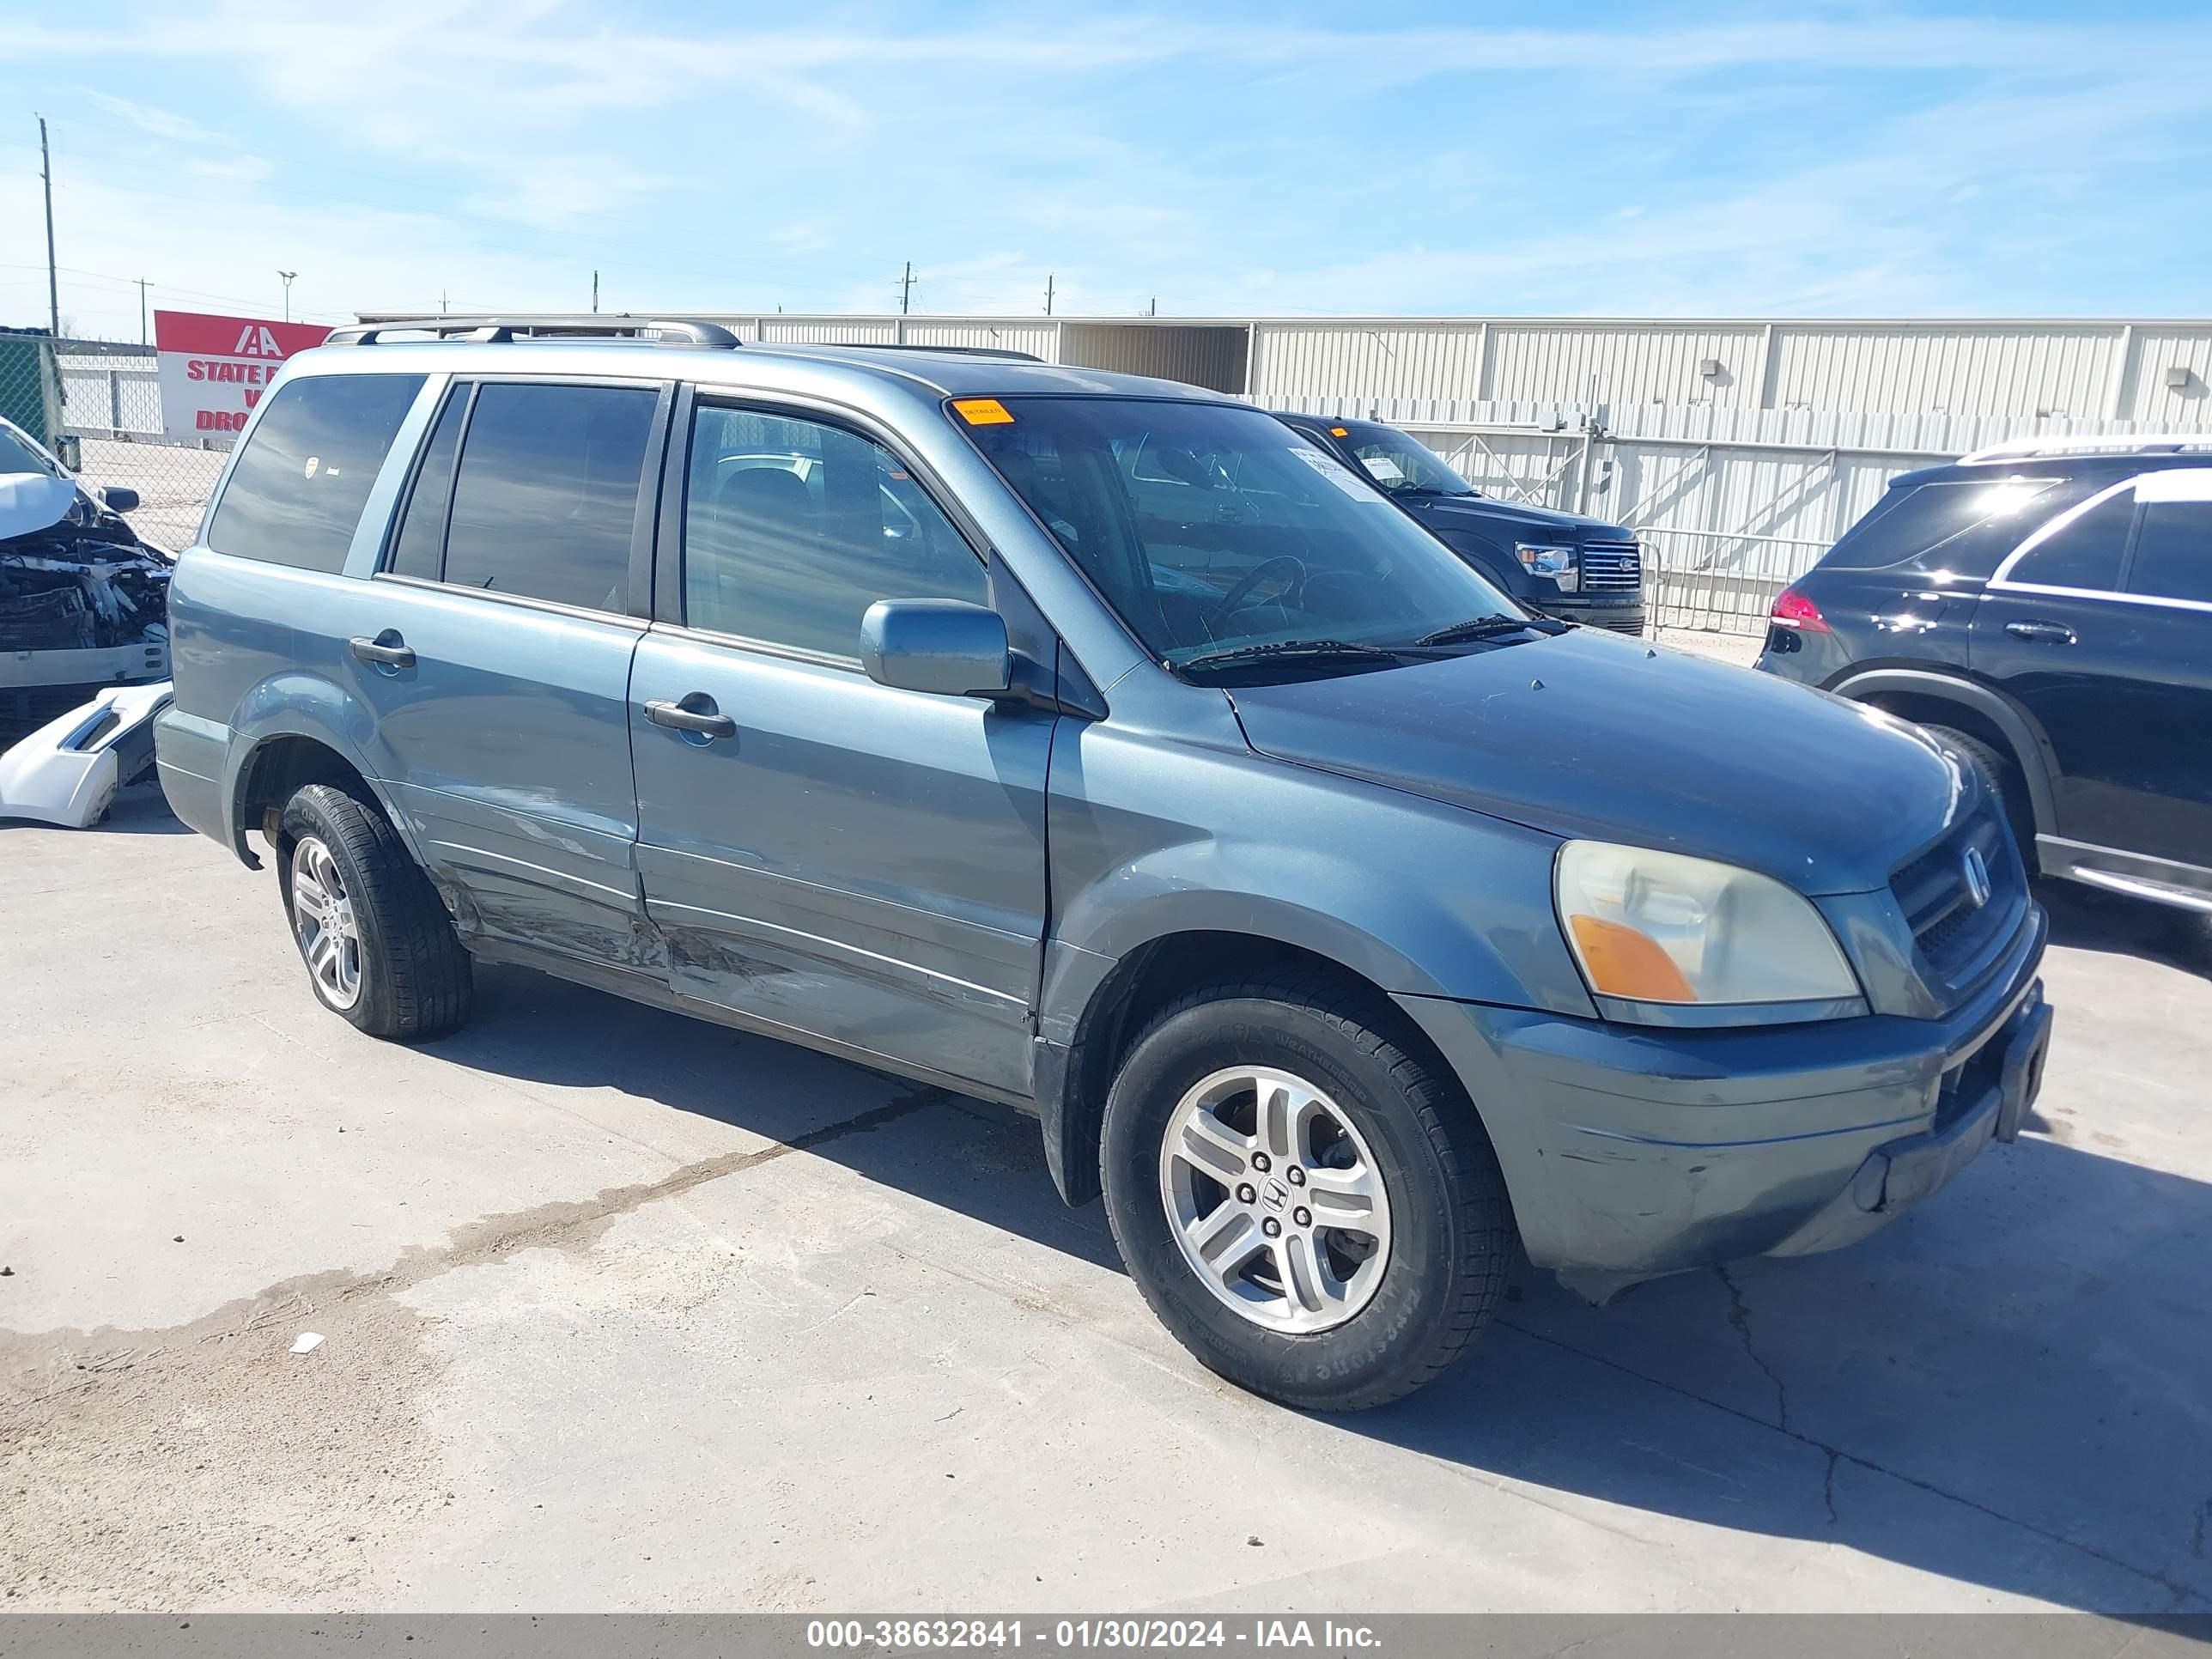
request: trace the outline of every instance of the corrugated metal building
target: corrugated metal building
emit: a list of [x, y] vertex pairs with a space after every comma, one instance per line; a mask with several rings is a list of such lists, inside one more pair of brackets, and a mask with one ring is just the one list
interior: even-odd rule
[[1048, 361], [1156, 374], [1304, 412], [1368, 415], [1411, 428], [1485, 490], [1606, 518], [1632, 527], [1644, 544], [1660, 621], [1737, 632], [1758, 629], [1773, 596], [1878, 499], [1891, 476], [1986, 444], [2030, 434], [2212, 430], [2212, 319], [1837, 320], [1462, 318], [1211, 319], [720, 316], [750, 339], [960, 344], [1020, 349]]
[[1409, 318], [1255, 319], [1007, 318], [716, 314], [749, 339], [964, 344], [1021, 349], [1048, 361], [1159, 374], [1285, 407], [1395, 410], [1401, 419], [1473, 419], [1485, 404], [1546, 403], [1623, 410], [1632, 405], [2131, 422], [2190, 428], [2212, 423], [2212, 320], [1845, 320]]
[[1604, 518], [1632, 529], [1643, 543], [1659, 621], [1736, 632], [1758, 629], [1773, 598], [1877, 499], [1896, 472], [2020, 435], [2212, 430], [2212, 319], [1686, 319], [1364, 317], [1168, 319], [708, 313], [750, 341], [938, 344], [1019, 350], [1049, 362], [1153, 374], [1304, 413], [1365, 415], [1410, 428], [1486, 491]]

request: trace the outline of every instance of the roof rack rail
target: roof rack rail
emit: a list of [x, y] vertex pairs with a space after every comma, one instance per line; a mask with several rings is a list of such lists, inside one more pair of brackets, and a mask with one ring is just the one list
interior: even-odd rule
[[2011, 440], [1981, 448], [1960, 458], [1960, 465], [2063, 456], [2128, 455], [2186, 453], [2196, 450], [2212, 451], [2212, 431], [2192, 434], [2089, 434], [2049, 435]]
[[438, 338], [507, 343], [520, 338], [644, 339], [656, 344], [735, 349], [743, 343], [737, 335], [721, 325], [694, 319], [595, 313], [500, 316], [442, 313], [416, 317], [387, 317], [331, 331], [325, 343], [337, 345], [371, 345], [386, 343], [386, 336], [429, 334]]
[[811, 343], [773, 343], [799, 347], [812, 345], [850, 348], [859, 349], [923, 352], [1040, 363], [1045, 361], [1034, 354], [1013, 349], [969, 345], [912, 343], [842, 341]]

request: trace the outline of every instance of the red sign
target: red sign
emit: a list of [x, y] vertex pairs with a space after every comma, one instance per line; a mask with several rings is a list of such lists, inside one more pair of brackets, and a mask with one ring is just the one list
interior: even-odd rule
[[331, 331], [325, 326], [256, 319], [156, 310], [153, 317], [165, 433], [173, 436], [202, 437], [238, 433], [266, 386], [289, 356], [320, 344]]

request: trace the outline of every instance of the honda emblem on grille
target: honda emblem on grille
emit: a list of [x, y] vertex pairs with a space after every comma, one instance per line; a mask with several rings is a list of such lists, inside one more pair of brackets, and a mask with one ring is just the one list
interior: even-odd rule
[[1964, 874], [1969, 896], [1976, 908], [1984, 906], [1991, 896], [1992, 888], [1985, 861], [1978, 848], [1969, 847], [1965, 851], [1962, 860]]

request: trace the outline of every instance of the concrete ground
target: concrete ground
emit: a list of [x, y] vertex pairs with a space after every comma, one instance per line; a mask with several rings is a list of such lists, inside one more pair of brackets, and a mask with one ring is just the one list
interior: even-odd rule
[[2060, 890], [2047, 979], [2060, 1024], [2032, 1133], [1986, 1155], [1926, 1206], [1854, 1250], [1656, 1282], [1594, 1311], [1532, 1274], [1457, 1369], [1412, 1401], [1355, 1419], [1309, 1419], [1243, 1395], [1196, 1367], [1152, 1320], [1119, 1267], [1098, 1206], [1071, 1212], [1053, 1195], [1032, 1125], [1012, 1114], [510, 969], [483, 972], [476, 1019], [452, 1038], [412, 1051], [365, 1040], [313, 1002], [278, 919], [272, 877], [245, 872], [137, 790], [95, 833], [0, 824], [0, 1607], [28, 1608], [1606, 1610], [2094, 1608], [2130, 1613], [2212, 1609], [2212, 941], [2160, 913]]

